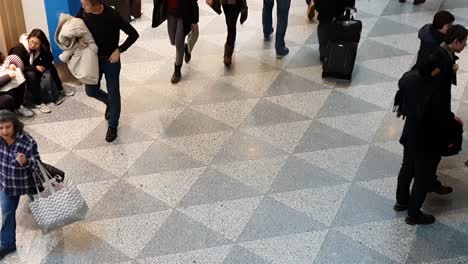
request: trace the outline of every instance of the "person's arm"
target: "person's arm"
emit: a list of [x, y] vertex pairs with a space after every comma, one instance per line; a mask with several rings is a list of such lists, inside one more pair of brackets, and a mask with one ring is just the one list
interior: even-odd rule
[[2, 87], [9, 83], [11, 81], [11, 77], [7, 74], [6, 75], [0, 76], [0, 87]]
[[119, 46], [119, 51], [123, 52], [125, 51], [134, 44], [139, 37], [139, 33], [137, 31], [130, 23], [126, 21], [119, 14], [119, 18], [120, 28], [123, 32], [127, 34], [127, 38], [122, 45]]

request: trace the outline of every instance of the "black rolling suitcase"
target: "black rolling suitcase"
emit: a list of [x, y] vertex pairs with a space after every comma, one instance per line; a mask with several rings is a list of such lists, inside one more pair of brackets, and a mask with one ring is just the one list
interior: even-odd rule
[[361, 38], [362, 26], [362, 22], [354, 19], [352, 12], [354, 9], [348, 8], [343, 16], [334, 20], [330, 28], [330, 40], [327, 46], [328, 53], [323, 64], [322, 78], [330, 77], [351, 80], [357, 54], [358, 44]]

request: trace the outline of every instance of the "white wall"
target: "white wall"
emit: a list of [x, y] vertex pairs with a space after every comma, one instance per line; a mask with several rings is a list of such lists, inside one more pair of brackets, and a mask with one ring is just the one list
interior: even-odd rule
[[[26, 28], [28, 32], [35, 28], [40, 28], [45, 32], [48, 37], [49, 33], [47, 22], [44, 0], [22, 0], [23, 7], [24, 11], [24, 15], [26, 24]], [[59, 1], [64, 1], [62, 0], [56, 0]]]

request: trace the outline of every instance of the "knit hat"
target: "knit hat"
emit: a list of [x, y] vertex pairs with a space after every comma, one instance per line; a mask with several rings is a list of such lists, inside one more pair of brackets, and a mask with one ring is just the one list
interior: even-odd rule
[[21, 59], [21, 58], [16, 55], [10, 55], [5, 59], [7, 60], [11, 63], [10, 64], [14, 65], [22, 71], [24, 70], [24, 65]]

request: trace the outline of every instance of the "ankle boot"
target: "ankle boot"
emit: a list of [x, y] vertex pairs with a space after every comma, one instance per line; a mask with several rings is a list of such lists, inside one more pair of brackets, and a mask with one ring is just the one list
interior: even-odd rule
[[182, 65], [174, 65], [174, 71], [173, 75], [171, 79], [171, 83], [175, 84], [179, 82], [181, 79], [181, 69]]
[[224, 55], [224, 63], [226, 66], [230, 66], [232, 62], [232, 56], [234, 51], [234, 47], [232, 47], [226, 44], [225, 46]]

